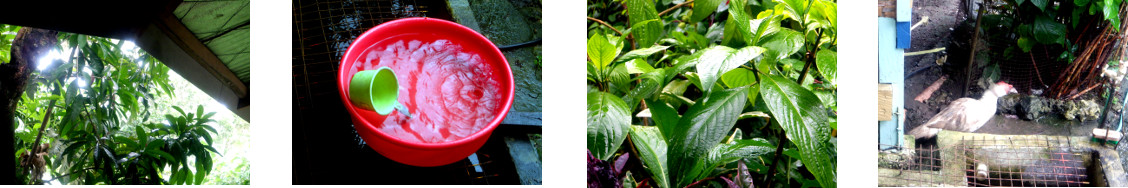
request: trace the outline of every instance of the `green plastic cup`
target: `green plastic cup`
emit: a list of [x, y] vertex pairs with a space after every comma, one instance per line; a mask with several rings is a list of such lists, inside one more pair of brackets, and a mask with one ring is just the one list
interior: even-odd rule
[[349, 88], [349, 97], [351, 102], [355, 105], [363, 109], [372, 110], [381, 115], [388, 115], [394, 110], [401, 110], [401, 113], [408, 114], [405, 108], [397, 102], [399, 89], [397, 79], [393, 70], [385, 66], [375, 70], [370, 70], [360, 71], [353, 75]]

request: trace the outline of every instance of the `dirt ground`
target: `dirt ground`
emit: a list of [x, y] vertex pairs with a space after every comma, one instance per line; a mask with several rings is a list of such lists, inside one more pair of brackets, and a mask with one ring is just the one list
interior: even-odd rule
[[[920, 1], [914, 2], [913, 19], [914, 24], [920, 22], [925, 16], [929, 17], [929, 21], [912, 31], [912, 46], [906, 52], [920, 51], [943, 47], [947, 47], [947, 51], [914, 56], [905, 57], [905, 67], [906, 75], [917, 70], [935, 65], [938, 59], [946, 56], [947, 62], [967, 62], [967, 55], [960, 55], [964, 58], [952, 57], [951, 53], [962, 54], [967, 54], [968, 48], [955, 48], [959, 46], [969, 46], [967, 41], [953, 41], [953, 34], [963, 34], [956, 32], [957, 27], [966, 20], [966, 11], [963, 5], [964, 0], [948, 0], [944, 1]], [[905, 104], [907, 112], [906, 121], [906, 132], [926, 121], [941, 110], [941, 108], [951, 101], [961, 97], [963, 81], [963, 76], [957, 75], [950, 75], [948, 80], [925, 104], [912, 100], [934, 81], [945, 75], [944, 69], [954, 70], [953, 66], [941, 66], [923, 70], [905, 81]], [[960, 45], [949, 45], [953, 43], [960, 43]]]

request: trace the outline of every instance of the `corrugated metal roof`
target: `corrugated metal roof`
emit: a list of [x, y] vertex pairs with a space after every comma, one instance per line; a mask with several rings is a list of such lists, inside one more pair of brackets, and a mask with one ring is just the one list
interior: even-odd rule
[[183, 2], [174, 10], [173, 14], [233, 72], [243, 83], [249, 83], [250, 73], [250, 47], [249, 43], [250, 29], [250, 5], [248, 0], [194, 0]]

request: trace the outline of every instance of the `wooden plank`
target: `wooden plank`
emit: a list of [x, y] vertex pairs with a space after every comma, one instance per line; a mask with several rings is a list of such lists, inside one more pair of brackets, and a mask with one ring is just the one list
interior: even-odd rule
[[892, 105], [893, 95], [892, 84], [879, 84], [878, 89], [878, 121], [888, 121], [893, 120], [892, 115], [892, 109], [893, 109]]
[[241, 98], [247, 97], [249, 93], [247, 85], [240, 80], [222, 61], [185, 26], [172, 13], [163, 14], [160, 20], [155, 23], [161, 31], [194, 59], [211, 74], [229, 87]]

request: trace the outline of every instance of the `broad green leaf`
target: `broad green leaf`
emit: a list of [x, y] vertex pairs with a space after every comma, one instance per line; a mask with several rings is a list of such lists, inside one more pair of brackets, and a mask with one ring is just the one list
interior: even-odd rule
[[733, 46], [738, 46], [751, 45], [750, 42], [752, 38], [751, 18], [744, 10], [745, 0], [731, 0], [730, 2], [729, 15], [729, 19], [725, 20], [724, 35], [722, 40], [722, 44]]
[[616, 64], [608, 76], [604, 81], [611, 83], [611, 87], [610, 87], [609, 91], [617, 91], [626, 92], [630, 87], [631, 80], [627, 69], [626, 64]]
[[196, 111], [196, 117], [194, 118], [201, 118], [204, 113], [203, 112], [204, 110], [202, 105], [198, 105]]
[[1066, 32], [1066, 25], [1060, 23], [1048, 17], [1043, 15], [1044, 16], [1039, 16], [1035, 19], [1032, 30], [1034, 36], [1037, 41], [1044, 44], [1052, 44], [1064, 40]]
[[802, 23], [806, 23], [806, 21], [802, 21], [803, 17], [808, 11], [809, 6], [808, 5], [809, 0], [773, 0], [778, 3], [775, 8], [775, 12], [776, 11], [782, 12], [785, 17], [790, 18], [796, 21], [800, 21]]
[[666, 138], [671, 150], [669, 159], [672, 177], [676, 177], [676, 187], [683, 187], [696, 180], [689, 176], [699, 158], [706, 157], [713, 148], [718, 145], [735, 124], [739, 115], [747, 102], [745, 87], [714, 91], [691, 106], [679, 121], [672, 137]]
[[590, 58], [589, 64], [594, 67], [598, 71], [604, 70], [607, 66], [611, 64], [615, 58], [620, 53], [621, 48], [616, 48], [615, 45], [608, 42], [609, 40], [600, 34], [596, 34], [589, 38], [587, 44], [587, 53], [589, 60]]
[[630, 61], [642, 58], [643, 60], [647, 57], [659, 52], [665, 51], [670, 46], [655, 45], [650, 47], [639, 49], [633, 50], [626, 53], [619, 57], [616, 62]]
[[773, 12], [769, 10], [761, 13], [760, 18], [752, 20], [750, 26], [751, 28], [755, 28], [751, 38], [751, 44], [761, 44], [761, 39], [765, 36], [770, 35], [776, 32], [780, 29], [779, 20], [776, 19], [778, 15], [770, 14]]
[[803, 156], [802, 161], [823, 187], [836, 187], [836, 170], [835, 160], [830, 157], [836, 155], [834, 150], [829, 144], [831, 130], [827, 124], [827, 115], [824, 106], [817, 96], [789, 79], [774, 75], [761, 76], [760, 93], [772, 115], [772, 120], [777, 122], [783, 128], [788, 139], [792, 141], [799, 149]]
[[750, 85], [756, 83], [755, 74], [756, 73], [751, 70], [743, 68], [736, 68], [727, 72], [721, 76], [722, 83], [724, 83], [728, 88], [732, 88]]
[[630, 91], [622, 97], [624, 101], [628, 106], [628, 111], [633, 111], [635, 106], [643, 99], [648, 98], [653, 94], [658, 92], [661, 88], [662, 77], [663, 73], [661, 72], [649, 72], [638, 77], [639, 82], [635, 86], [635, 88]]
[[587, 114], [587, 147], [594, 155], [602, 160], [608, 160], [615, 152], [626, 138], [629, 128], [631, 122], [627, 104], [618, 97], [608, 93], [602, 92], [594, 92], [588, 93], [587, 100], [588, 107]]
[[[206, 171], [201, 168], [197, 168], [197, 172], [195, 176], [195, 180], [193, 184], [198, 185], [202, 184], [206, 176]], [[199, 164], [203, 164], [202, 161], [201, 163], [197, 163]]]
[[1119, 32], [1120, 25], [1121, 19], [1119, 18], [1120, 8], [1122, 0], [1103, 0], [1102, 12], [1105, 19], [1111, 22], [1110, 26], [1112, 26], [1115, 31]]
[[627, 61], [626, 64], [627, 72], [631, 74], [638, 74], [647, 73], [653, 71], [654, 69], [651, 65], [644, 60], [640, 59], [633, 59], [635, 60]]
[[160, 139], [155, 139], [157, 140], [154, 140], [147, 145], [145, 149], [148, 150], [158, 150], [164, 146], [165, 145], [165, 141]]
[[702, 54], [694, 60], [697, 68], [697, 72], [700, 76], [701, 85], [703, 90], [710, 91], [718, 78], [725, 73], [759, 56], [764, 52], [764, 48], [753, 46], [746, 47], [739, 49], [733, 49], [726, 46], [714, 46], [696, 53]]
[[626, 7], [631, 26], [630, 34], [634, 37], [639, 48], [646, 48], [655, 44], [664, 32], [662, 20], [658, 17], [656, 8], [651, 0], [625, 0], [624, 4]]
[[837, 53], [834, 51], [828, 49], [817, 51], [816, 57], [817, 67], [820, 73], [828, 80], [833, 84], [836, 85], [837, 69]]
[[192, 171], [187, 167], [189, 166], [183, 166], [180, 172], [183, 174], [182, 180], [183, 178], [184, 184], [193, 184], [193, 180], [194, 180]]
[[183, 111], [180, 107], [176, 106], [171, 106], [173, 109], [179, 112], [181, 116], [185, 116], [187, 115], [184, 110]]
[[1031, 41], [1029, 38], [1025, 37], [1020, 37], [1017, 41], [1018, 46], [1026, 53], [1029, 53], [1032, 48], [1033, 48], [1034, 42], [1035, 41]]
[[672, 80], [663, 88], [662, 93], [659, 97], [660, 100], [670, 104], [675, 109], [680, 107], [683, 102], [678, 98], [682, 96], [689, 85], [689, 80]]
[[665, 188], [670, 187], [667, 160], [667, 145], [665, 139], [660, 132], [658, 127], [648, 126], [631, 126], [631, 131], [630, 136], [633, 143], [638, 152], [638, 157], [646, 167], [645, 167], [657, 183], [657, 187]]
[[779, 30], [761, 39], [761, 46], [767, 49], [765, 53], [766, 58], [771, 58], [777, 60], [783, 59], [799, 51], [803, 46], [805, 40], [800, 32], [786, 28], [780, 28]]
[[1048, 5], [1049, 1], [1050, 0], [1029, 0], [1032, 4], [1039, 8], [1039, 9], [1044, 11], [1046, 6]]
[[671, 137], [674, 132], [681, 117], [677, 112], [675, 108], [673, 108], [666, 103], [658, 100], [652, 100], [648, 99], [646, 101], [650, 110], [652, 114], [652, 118], [655, 122], [656, 126], [661, 132], [663, 137]]
[[147, 150], [145, 153], [155, 157], [165, 158], [164, 159], [168, 161], [166, 162], [174, 163], [178, 163], [176, 157], [166, 152], [159, 150]]
[[761, 138], [755, 138], [744, 140], [735, 140], [731, 143], [726, 143], [718, 145], [711, 150], [707, 156], [699, 159], [699, 161], [689, 176], [697, 180], [711, 176], [710, 172], [716, 167], [733, 162], [743, 158], [750, 158], [765, 154], [774, 152], [775, 148], [767, 141]]
[[726, 2], [723, 0], [697, 0], [699, 1], [694, 1], [694, 5], [692, 13], [693, 13], [690, 19], [689, 23], [697, 23], [716, 11], [716, 10], [721, 3]]

